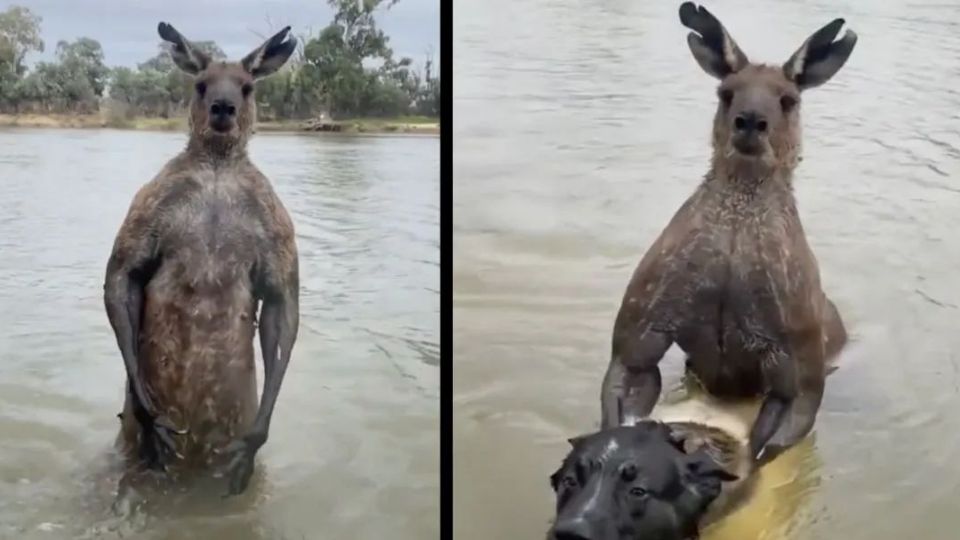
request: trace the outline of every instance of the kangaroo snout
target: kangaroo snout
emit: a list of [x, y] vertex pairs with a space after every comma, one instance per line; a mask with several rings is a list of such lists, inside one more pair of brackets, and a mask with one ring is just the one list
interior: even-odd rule
[[769, 123], [765, 115], [754, 110], [746, 110], [735, 115], [733, 121], [731, 143], [736, 150], [744, 155], [755, 156], [762, 154], [765, 146], [764, 140], [768, 134]]
[[219, 132], [227, 132], [232, 129], [236, 115], [237, 108], [233, 103], [226, 99], [217, 99], [212, 102], [209, 109], [209, 122], [212, 129]]
[[236, 106], [224, 99], [214, 101], [210, 108], [210, 112], [211, 116], [224, 116], [231, 117], [236, 114]]
[[734, 129], [737, 134], [744, 135], [749, 135], [754, 132], [763, 133], [767, 131], [768, 124], [766, 118], [762, 115], [753, 111], [746, 111], [737, 115], [734, 120]]

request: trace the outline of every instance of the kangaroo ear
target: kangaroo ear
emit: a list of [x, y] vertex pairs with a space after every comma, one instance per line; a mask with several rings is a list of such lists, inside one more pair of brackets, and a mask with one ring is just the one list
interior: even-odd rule
[[857, 41], [857, 35], [849, 28], [839, 41], [834, 40], [845, 23], [844, 19], [838, 18], [829, 23], [811, 35], [790, 58], [783, 66], [784, 75], [789, 79], [794, 81], [801, 90], [816, 87], [826, 82], [836, 74], [848, 59]]
[[279, 70], [286, 62], [295, 50], [297, 41], [292, 35], [287, 39], [291, 27], [287, 26], [242, 59], [241, 64], [255, 79], [267, 76]]
[[717, 18], [702, 6], [697, 6], [692, 2], [684, 2], [679, 9], [680, 21], [684, 26], [693, 30], [687, 37], [688, 44], [695, 59], [704, 71], [713, 76], [720, 79], [745, 67], [749, 62], [746, 56]]
[[174, 62], [180, 69], [189, 74], [194, 75], [204, 70], [210, 62], [210, 58], [204, 53], [195, 47], [178, 31], [171, 24], [161, 21], [158, 25], [158, 33], [163, 40], [172, 44], [171, 52], [171, 56]]

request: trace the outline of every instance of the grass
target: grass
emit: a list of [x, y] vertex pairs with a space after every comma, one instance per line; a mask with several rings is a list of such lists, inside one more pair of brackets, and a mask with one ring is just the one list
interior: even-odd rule
[[[405, 117], [381, 118], [355, 118], [326, 121], [325, 124], [338, 126], [336, 130], [343, 133], [418, 133], [439, 134], [439, 119], [419, 116], [403, 116]], [[286, 120], [282, 121], [262, 121], [257, 124], [258, 129], [264, 131], [303, 131], [307, 122], [296, 120]]]
[[[165, 118], [141, 117], [127, 118], [121, 115], [113, 115], [102, 113], [90, 114], [24, 114], [18, 115], [0, 114], [0, 127], [84, 128], [88, 129], [105, 128], [158, 131], [186, 131], [187, 122], [185, 117]], [[393, 118], [360, 118], [331, 121], [329, 123], [337, 126], [336, 131], [344, 133], [414, 133], [439, 134], [439, 123], [437, 119], [419, 116], [405, 116]], [[298, 120], [284, 120], [280, 121], [261, 121], [257, 123], [257, 130], [275, 132], [295, 132], [310, 131], [305, 128], [306, 122]]]

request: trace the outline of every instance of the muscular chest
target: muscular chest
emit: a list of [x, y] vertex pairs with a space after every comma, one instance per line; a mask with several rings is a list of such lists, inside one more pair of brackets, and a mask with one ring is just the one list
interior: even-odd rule
[[248, 186], [228, 173], [199, 172], [184, 179], [178, 189], [179, 193], [173, 193], [163, 208], [160, 234], [161, 250], [200, 249], [219, 254], [225, 250], [253, 250], [264, 233], [258, 210], [257, 202]]
[[726, 194], [700, 194], [682, 221], [670, 225], [677, 230], [664, 232], [664, 238], [669, 240], [647, 272], [641, 272], [628, 293], [637, 299], [646, 296], [647, 301], [639, 304], [657, 304], [673, 315], [674, 324], [680, 324], [679, 319], [715, 319], [722, 306], [746, 317], [758, 311], [777, 310], [776, 305], [788, 298], [799, 298], [801, 293], [817, 282], [816, 263], [808, 247], [795, 209], [789, 201], [739, 199]]
[[776, 193], [764, 197], [725, 193], [717, 193], [703, 198], [697, 226], [692, 228], [686, 241], [689, 247], [678, 246], [678, 253], [688, 266], [719, 274], [717, 278], [748, 280], [782, 273], [799, 262], [803, 265], [812, 255], [804, 237], [803, 230], [791, 195]]
[[216, 174], [210, 171], [200, 171], [185, 177], [164, 203], [158, 234], [158, 250], [161, 254], [162, 268], [174, 278], [200, 285], [207, 283], [218, 285], [248, 276], [263, 248], [266, 236], [256, 200], [251, 191], [242, 181], [225, 173]]

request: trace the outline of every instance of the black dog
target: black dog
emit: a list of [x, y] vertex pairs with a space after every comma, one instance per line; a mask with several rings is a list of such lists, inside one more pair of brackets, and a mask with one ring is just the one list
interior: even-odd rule
[[547, 540], [684, 540], [698, 537], [699, 527], [714, 509], [729, 509], [729, 496], [743, 493], [744, 481], [739, 479], [749, 476], [752, 465], [746, 442], [722, 429], [693, 422], [664, 422], [645, 420], [636, 425], [616, 427], [570, 440], [572, 448], [560, 468], [550, 478], [557, 497], [556, 518]]

